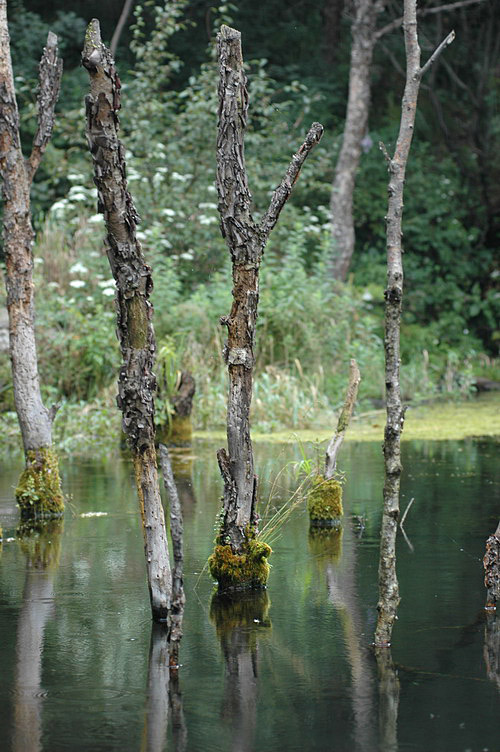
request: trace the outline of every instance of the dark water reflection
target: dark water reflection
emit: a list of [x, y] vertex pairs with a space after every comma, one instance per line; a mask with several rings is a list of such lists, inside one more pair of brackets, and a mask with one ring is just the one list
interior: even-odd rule
[[[413, 551], [400, 535], [398, 567], [402, 599], [391, 653], [378, 658], [369, 650], [376, 617], [378, 548], [383, 467], [379, 445], [347, 443], [340, 463], [350, 477], [345, 492], [346, 520], [342, 531], [310, 536], [305, 512], [297, 509], [274, 546], [269, 590], [236, 602], [213, 595], [211, 580], [203, 569], [213, 544], [213, 529], [221, 492], [212, 445], [200, 443], [177, 463], [181, 498], [185, 512], [187, 605], [179, 681], [170, 678], [164, 634], [151, 627], [138, 514], [130, 468], [123, 457], [63, 466], [65, 489], [72, 497], [63, 525], [3, 545], [0, 562], [0, 749], [32, 752], [67, 750], [185, 750], [189, 752], [220, 750], [400, 751], [499, 750], [499, 627], [494, 615], [485, 617], [481, 560], [486, 536], [497, 526], [498, 506], [497, 445], [489, 442], [404, 443], [403, 509], [415, 498], [405, 526]], [[12, 495], [20, 464], [11, 461], [0, 468], [0, 520], [5, 536], [15, 538], [18, 519]], [[258, 445], [257, 458], [264, 495], [279, 469], [300, 454], [290, 447]], [[285, 500], [294, 483], [291, 473], [280, 476], [278, 497]], [[80, 516], [103, 511], [106, 516]]]

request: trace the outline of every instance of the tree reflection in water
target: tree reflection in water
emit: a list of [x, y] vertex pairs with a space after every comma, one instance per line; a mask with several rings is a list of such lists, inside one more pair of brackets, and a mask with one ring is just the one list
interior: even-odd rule
[[173, 746], [175, 752], [184, 752], [187, 748], [187, 731], [183, 711], [182, 698], [179, 687], [178, 672], [170, 670], [169, 661], [169, 649], [168, 632], [163, 624], [152, 623], [149, 659], [145, 717], [141, 748], [141, 752], [163, 752], [166, 748], [169, 711], [169, 706], [171, 711]]
[[54, 610], [54, 581], [59, 564], [63, 523], [60, 518], [42, 523], [23, 524], [18, 530], [19, 545], [26, 557], [26, 571], [22, 605], [19, 616], [16, 646], [16, 661], [14, 685], [14, 727], [12, 747], [13, 752], [38, 752], [42, 749], [41, 740], [41, 715], [44, 693], [41, 687], [41, 680], [43, 641], [46, 624]]
[[254, 741], [258, 687], [258, 638], [271, 629], [271, 622], [268, 615], [270, 604], [269, 596], [266, 590], [255, 590], [232, 595], [216, 593], [213, 595], [210, 608], [210, 617], [216, 628], [226, 666], [224, 701], [222, 716], [225, 721], [232, 724], [231, 747], [232, 752], [251, 752], [254, 748]]
[[374, 682], [372, 660], [366, 637], [363, 633], [363, 621], [357, 588], [356, 569], [357, 547], [351, 524], [346, 521], [343, 528], [338, 529], [326, 528], [311, 528], [309, 534], [309, 549], [314, 554], [317, 565], [325, 574], [329, 600], [338, 612], [343, 631], [351, 673], [355, 747], [360, 752], [371, 752], [374, 748], [375, 731], [374, 714]]

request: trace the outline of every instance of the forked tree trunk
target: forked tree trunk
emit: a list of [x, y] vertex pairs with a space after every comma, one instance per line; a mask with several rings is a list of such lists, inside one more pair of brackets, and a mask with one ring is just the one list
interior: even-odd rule
[[223, 519], [218, 542], [231, 546], [233, 554], [241, 555], [248, 540], [249, 529], [254, 526], [257, 479], [255, 474], [249, 419], [254, 361], [254, 346], [259, 290], [259, 267], [266, 242], [292, 189], [307, 155], [322, 136], [323, 128], [317, 122], [312, 125], [303, 144], [293, 158], [283, 179], [274, 192], [268, 209], [260, 223], [254, 222], [251, 212], [251, 196], [248, 184], [244, 154], [244, 133], [247, 121], [248, 97], [242, 57], [240, 32], [223, 25], [218, 35], [219, 77], [219, 114], [217, 144], [217, 183], [222, 234], [226, 240], [232, 261], [233, 303], [230, 314], [221, 318], [221, 324], [227, 325], [228, 339], [223, 351], [229, 374], [229, 388], [227, 418], [228, 450], [222, 449], [218, 452], [219, 465], [224, 482]]
[[391, 159], [382, 143], [381, 146], [387, 160], [389, 173], [387, 227], [387, 284], [385, 292], [385, 375], [387, 414], [383, 448], [385, 465], [384, 502], [382, 521], [380, 550], [378, 619], [375, 634], [375, 647], [386, 647], [390, 645], [393, 626], [400, 598], [396, 569], [396, 535], [399, 516], [399, 498], [401, 469], [400, 442], [404, 421], [404, 409], [402, 404], [400, 386], [400, 327], [403, 291], [402, 234], [403, 193], [406, 167], [413, 134], [418, 93], [422, 76], [446, 46], [454, 40], [454, 32], [450, 33], [433, 54], [424, 66], [420, 68], [420, 51], [417, 34], [416, 0], [405, 0], [403, 24], [406, 54], [406, 83], [402, 102], [400, 128], [394, 155]]
[[160, 493], [156, 460], [153, 395], [155, 388], [153, 369], [155, 341], [152, 323], [152, 307], [149, 298], [153, 286], [150, 266], [146, 265], [135, 230], [139, 219], [127, 187], [124, 149], [118, 137], [120, 98], [120, 84], [111, 55], [101, 41], [99, 23], [94, 18], [87, 29], [81, 64], [89, 71], [91, 90], [86, 100], [87, 137], [94, 164], [94, 181], [98, 190], [98, 209], [103, 212], [107, 230], [107, 254], [116, 284], [117, 329], [123, 360], [119, 376], [117, 401], [123, 415], [123, 428], [131, 448], [143, 527], [147, 572], [153, 618], [158, 621], [169, 619], [172, 593], [172, 581], [164, 514]]
[[355, 17], [352, 28], [352, 42], [346, 115], [341, 146], [335, 169], [330, 205], [331, 213], [332, 252], [330, 264], [332, 275], [335, 279], [345, 280], [348, 272], [355, 245], [355, 234], [353, 216], [353, 197], [356, 175], [358, 169], [362, 148], [362, 141], [366, 133], [369, 112], [371, 91], [371, 71], [373, 52], [377, 40], [376, 33], [376, 22], [378, 14], [383, 9], [383, 3], [379, 0], [354, 0]]
[[6, 272], [7, 304], [9, 319], [9, 350], [11, 359], [15, 405], [22, 435], [26, 466], [15, 493], [23, 517], [30, 518], [60, 516], [64, 508], [57, 457], [52, 447], [52, 423], [56, 409], [48, 410], [43, 403], [40, 390], [34, 325], [33, 246], [34, 235], [31, 224], [30, 193], [32, 181], [51, 136], [54, 120], [54, 109], [58, 97], [62, 72], [62, 62], [57, 56], [57, 37], [50, 31], [39, 67], [38, 116], [38, 127], [29, 159], [25, 161], [21, 148], [18, 111], [13, 78], [7, 21], [6, 0], [0, 0], [0, 172], [3, 183], [3, 231]]

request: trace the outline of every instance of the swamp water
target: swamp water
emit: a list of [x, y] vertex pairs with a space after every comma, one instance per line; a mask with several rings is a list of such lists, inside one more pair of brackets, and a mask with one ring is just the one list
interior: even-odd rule
[[[216, 467], [214, 443], [196, 441], [191, 456], [177, 464], [177, 477], [185, 521], [185, 582], [187, 599], [178, 686], [167, 692], [168, 672], [164, 665], [165, 644], [151, 625], [138, 510], [130, 467], [120, 455], [100, 461], [62, 462], [64, 491], [72, 496], [63, 522], [51, 524], [46, 535], [3, 542], [0, 564], [0, 749], [18, 752], [184, 750], [188, 752], [286, 750], [349, 752], [418, 750], [423, 752], [500, 751], [500, 679], [497, 626], [485, 620], [482, 560], [486, 536], [496, 529], [499, 508], [498, 445], [494, 441], [468, 440], [459, 442], [403, 442], [402, 512], [414, 497], [405, 525], [408, 541], [398, 534], [398, 571], [402, 600], [393, 637], [392, 660], [384, 672], [369, 649], [376, 620], [378, 545], [382, 499], [383, 466], [380, 443], [345, 443], [339, 463], [349, 477], [344, 493], [345, 521], [343, 533], [311, 537], [304, 507], [296, 509], [273, 544], [272, 567], [268, 590], [234, 603], [213, 596], [211, 580], [204, 566], [211, 552], [222, 484]], [[294, 446], [256, 444], [256, 457], [263, 497], [281, 467], [301, 457]], [[0, 521], [6, 538], [14, 537], [18, 520], [12, 492], [20, 471], [20, 459], [0, 464]], [[278, 480], [276, 503], [285, 500], [296, 482], [286, 470]]]

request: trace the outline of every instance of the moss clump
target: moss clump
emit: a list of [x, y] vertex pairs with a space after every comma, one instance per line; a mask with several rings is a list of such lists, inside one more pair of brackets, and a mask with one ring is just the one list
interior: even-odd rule
[[34, 450], [28, 450], [26, 454], [26, 466], [20, 478], [15, 494], [17, 502], [20, 508], [22, 518], [38, 519], [60, 517], [64, 511], [64, 502], [61, 487], [57, 454], [50, 446]]
[[339, 480], [335, 479], [326, 480], [323, 476], [319, 475], [313, 479], [312, 486], [308, 495], [307, 507], [312, 525], [323, 526], [340, 526], [340, 519], [343, 515], [342, 494], [342, 486]]
[[261, 541], [250, 538], [246, 543], [242, 554], [234, 554], [230, 545], [216, 545], [213, 553], [208, 559], [209, 570], [212, 576], [217, 582], [220, 591], [256, 588], [262, 588], [266, 585], [270, 570], [270, 566], [267, 560], [272, 551], [269, 545]]

